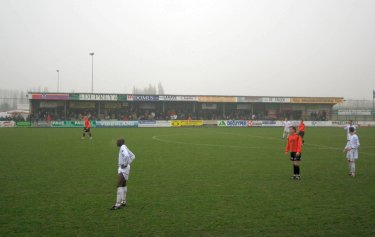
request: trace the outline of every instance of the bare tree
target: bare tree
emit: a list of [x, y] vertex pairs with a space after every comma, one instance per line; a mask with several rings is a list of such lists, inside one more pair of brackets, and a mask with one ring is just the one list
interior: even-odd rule
[[138, 88], [134, 86], [132, 91], [134, 95], [135, 94], [139, 94], [154, 95], [164, 95], [164, 90], [163, 86], [160, 81], [157, 86], [155, 86], [150, 84], [146, 87], [142, 89]]
[[164, 95], [164, 89], [161, 82], [159, 82], [158, 85], [158, 94], [160, 95]]
[[160, 94], [160, 90], [164, 95], [164, 91], [162, 86], [160, 82], [157, 87], [151, 84], [150, 84], [146, 87], [142, 89], [135, 87], [133, 87], [132, 92], [134, 94], [144, 94], [153, 95]]

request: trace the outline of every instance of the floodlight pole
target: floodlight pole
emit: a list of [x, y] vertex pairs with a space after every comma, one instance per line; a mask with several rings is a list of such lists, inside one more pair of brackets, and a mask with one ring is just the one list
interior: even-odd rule
[[93, 60], [94, 52], [91, 52], [90, 54], [92, 57], [92, 82], [91, 89], [91, 93], [93, 93], [93, 73], [94, 71], [93, 66], [94, 68]]
[[58, 69], [56, 70], [57, 74], [57, 92], [59, 92], [59, 71], [61, 70]]

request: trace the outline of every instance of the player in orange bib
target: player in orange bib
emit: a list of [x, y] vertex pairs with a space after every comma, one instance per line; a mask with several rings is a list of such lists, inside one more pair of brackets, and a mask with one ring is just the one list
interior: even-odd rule
[[305, 125], [303, 120], [301, 120], [299, 125], [298, 128], [298, 133], [302, 139], [302, 144], [304, 144], [304, 139], [305, 129]]
[[295, 180], [300, 180], [301, 176], [300, 175], [300, 166], [302, 147], [302, 138], [296, 133], [296, 129], [294, 126], [290, 128], [290, 132], [288, 137], [288, 141], [286, 145], [285, 152], [287, 155], [289, 151], [290, 153], [290, 159], [292, 162], [293, 166], [294, 174], [291, 178]]
[[91, 126], [89, 118], [86, 116], [84, 116], [84, 126], [82, 138], [83, 140], [88, 132], [89, 138], [90, 139], [92, 139], [92, 135], [90, 130]]

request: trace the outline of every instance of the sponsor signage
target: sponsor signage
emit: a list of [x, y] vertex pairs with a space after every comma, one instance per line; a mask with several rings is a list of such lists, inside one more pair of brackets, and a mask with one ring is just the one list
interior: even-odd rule
[[338, 110], [338, 115], [371, 115], [371, 110]]
[[126, 101], [127, 100], [127, 96], [123, 94], [121, 94], [117, 95], [118, 102], [119, 101]]
[[237, 98], [236, 97], [226, 96], [198, 96], [198, 101], [201, 102], [236, 102], [237, 100]]
[[[343, 126], [348, 124], [348, 121], [332, 121], [332, 125], [335, 126]], [[355, 123], [354, 121], [353, 124], [357, 125], [356, 121]], [[313, 120], [312, 122], [314, 122]]]
[[198, 101], [198, 97], [196, 96], [183, 96], [167, 95], [160, 95], [159, 98], [160, 101]]
[[31, 122], [27, 121], [23, 122], [16, 122], [16, 126], [19, 127], [31, 127]]
[[358, 125], [362, 127], [371, 127], [375, 126], [375, 122], [371, 121], [358, 121]]
[[171, 126], [173, 127], [177, 127], [194, 126], [203, 126], [203, 120], [172, 120], [171, 122]]
[[277, 121], [267, 120], [261, 121], [262, 125], [262, 126], [268, 127], [266, 126], [277, 126]]
[[307, 127], [332, 127], [333, 125], [332, 121], [306, 121], [304, 122], [306, 126]]
[[14, 127], [16, 124], [14, 121], [0, 121], [0, 127]]
[[138, 127], [160, 127], [158, 128], [163, 127], [171, 127], [171, 121], [163, 121], [147, 120], [140, 120], [138, 124]]
[[[278, 121], [266, 120], [262, 121], [254, 120], [256, 121], [246, 120], [219, 120], [221, 121], [217, 121], [217, 126], [222, 127], [261, 127], [259, 126], [266, 127], [279, 127], [283, 126], [283, 122], [282, 121]], [[305, 121], [305, 125], [308, 127], [329, 127], [333, 125], [332, 121]], [[298, 126], [299, 122], [297, 121], [291, 121], [293, 125], [294, 126]]]
[[171, 127], [171, 122], [169, 121], [156, 121], [156, 127]]
[[123, 121], [111, 120], [109, 121], [97, 121], [96, 123], [96, 127], [138, 127], [138, 121]]
[[[52, 127], [66, 127], [64, 128], [73, 127], [84, 127], [84, 121], [52, 121], [51, 124]], [[90, 121], [91, 128], [92, 127], [96, 127], [96, 121]]]
[[118, 99], [118, 95], [116, 94], [79, 94], [79, 100], [94, 101], [117, 101]]
[[222, 120], [218, 120], [220, 121], [217, 121], [217, 126], [222, 127], [226, 127], [227, 125], [226, 126], [226, 121]]
[[173, 101], [177, 100], [177, 96], [173, 95], [160, 95], [159, 98], [159, 100]]
[[127, 95], [127, 100], [130, 101], [159, 101], [159, 96], [157, 95]]
[[29, 98], [36, 100], [69, 100], [69, 94], [59, 94], [41, 93], [31, 93], [33, 94], [29, 94]]
[[138, 123], [138, 127], [157, 127], [156, 125], [156, 121], [154, 120], [140, 120]]
[[343, 103], [344, 101], [344, 99], [342, 98], [317, 98], [307, 97], [303, 97], [301, 98], [291, 98], [291, 103], [315, 103], [324, 104], [322, 103], [332, 104]]
[[262, 97], [249, 97], [241, 96], [243, 97], [239, 97], [235, 98], [237, 99], [237, 102], [262, 102]]
[[159, 95], [159, 100], [164, 101], [177, 101], [177, 96], [169, 95], [161, 95], [160, 97]]
[[196, 96], [177, 96], [177, 101], [198, 101], [198, 97]]
[[222, 127], [250, 127], [254, 126], [254, 125], [253, 121], [241, 120], [221, 120], [217, 122], [217, 126]]
[[247, 121], [241, 120], [230, 120], [226, 121], [226, 126], [229, 127], [247, 127], [248, 125]]
[[263, 97], [262, 100], [262, 102], [267, 103], [290, 103], [291, 101], [291, 99], [290, 98], [282, 97]]
[[263, 126], [262, 121], [256, 120], [252, 120], [254, 121], [248, 121], [248, 125], [252, 127], [259, 127]]
[[126, 95], [116, 94], [99, 94], [81, 93], [73, 93], [69, 94], [69, 100], [75, 100], [94, 101], [126, 101]]
[[70, 94], [69, 95], [69, 99], [72, 100], [79, 100], [80, 94], [72, 93]]
[[39, 121], [33, 124], [36, 125], [38, 127], [51, 127], [51, 124], [46, 121]]

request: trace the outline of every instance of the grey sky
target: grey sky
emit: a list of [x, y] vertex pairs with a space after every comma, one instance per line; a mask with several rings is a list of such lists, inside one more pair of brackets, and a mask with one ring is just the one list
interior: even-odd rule
[[91, 88], [91, 51], [95, 52], [94, 61], [94, 92], [113, 93], [130, 93], [133, 87], [143, 87], [161, 82], [167, 94], [177, 94], [304, 96], [343, 96], [347, 98], [371, 98], [375, 80], [375, 1], [369, 0], [296, 0], [292, 1], [280, 0], [269, 1], [265, 0], [138, 0], [131, 1], [119, 0], [90, 1], [86, 0], [0, 0], [0, 76], [1, 88], [26, 90], [31, 88], [48, 87], [50, 91], [56, 91], [57, 77], [56, 69], [60, 69], [60, 91], [90, 92]]

